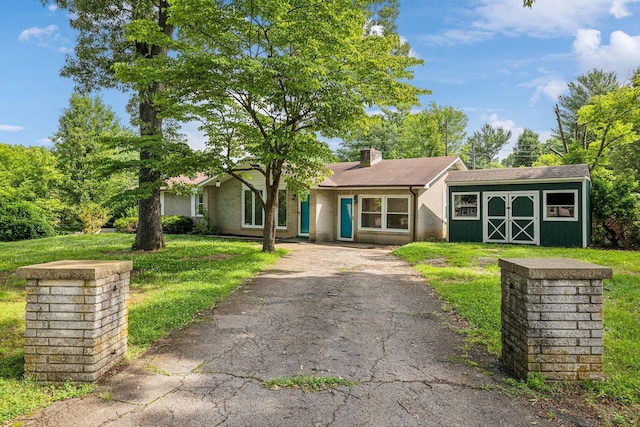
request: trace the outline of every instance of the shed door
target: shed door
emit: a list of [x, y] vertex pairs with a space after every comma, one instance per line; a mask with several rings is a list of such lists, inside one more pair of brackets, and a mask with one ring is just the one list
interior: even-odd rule
[[538, 192], [534, 191], [527, 192], [504, 192], [484, 193], [483, 226], [483, 238], [484, 242], [502, 243], [539, 244], [538, 197]]

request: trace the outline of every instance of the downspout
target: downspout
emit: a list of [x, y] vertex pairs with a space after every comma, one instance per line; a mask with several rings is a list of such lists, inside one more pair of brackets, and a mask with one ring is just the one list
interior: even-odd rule
[[412, 242], [416, 242], [416, 235], [418, 222], [417, 207], [418, 209], [417, 197], [417, 193], [414, 193], [413, 188], [409, 186], [409, 190], [413, 196], [413, 217], [412, 238]]

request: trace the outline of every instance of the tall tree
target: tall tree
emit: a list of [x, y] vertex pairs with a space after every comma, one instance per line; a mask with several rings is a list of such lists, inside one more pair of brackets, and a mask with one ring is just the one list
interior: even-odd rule
[[[163, 183], [163, 171], [158, 168], [163, 159], [163, 149], [168, 143], [164, 137], [163, 119], [158, 114], [158, 109], [155, 103], [155, 95], [164, 90], [160, 83], [152, 80], [140, 81], [135, 84], [125, 83], [114, 77], [114, 63], [132, 63], [138, 58], [144, 58], [152, 61], [167, 57], [167, 47], [151, 43], [130, 41], [124, 34], [126, 24], [139, 19], [147, 19], [154, 22], [161, 33], [170, 39], [175, 29], [168, 21], [169, 0], [52, 0], [57, 6], [69, 12], [71, 27], [78, 32], [74, 54], [68, 56], [60, 75], [73, 78], [80, 92], [89, 92], [103, 88], [115, 88], [132, 93], [130, 106], [136, 117], [135, 123], [138, 127], [143, 142], [131, 141], [130, 145], [137, 148], [139, 153], [138, 182], [141, 193], [138, 206], [139, 214], [139, 225], [133, 249], [154, 250], [163, 248], [165, 244], [162, 232], [160, 202], [160, 188]], [[42, 0], [44, 6], [51, 0]]]
[[523, 133], [519, 136], [511, 154], [501, 162], [508, 167], [528, 167], [533, 165], [542, 154], [543, 148], [538, 134], [529, 129], [524, 129]]
[[356, 161], [359, 159], [360, 151], [367, 148], [374, 148], [382, 153], [383, 158], [389, 159], [394, 158], [394, 149], [400, 137], [406, 118], [410, 111], [406, 108], [402, 108], [395, 110], [386, 108], [382, 108], [380, 114], [375, 114], [367, 116], [359, 125], [347, 130], [347, 133], [335, 155], [339, 161]]
[[107, 144], [107, 138], [125, 136], [131, 132], [121, 126], [117, 117], [110, 107], [104, 104], [100, 97], [73, 93], [69, 101], [69, 107], [63, 110], [59, 120], [59, 128], [52, 138], [59, 171], [64, 175], [60, 186], [61, 196], [68, 205], [79, 207], [83, 204], [90, 202], [102, 204], [131, 187], [133, 177], [125, 171], [116, 172], [105, 177], [100, 168], [115, 156], [122, 155]]
[[[300, 194], [306, 192], [310, 184], [328, 173], [325, 164], [334, 157], [327, 144], [317, 139], [319, 133], [328, 138], [340, 136], [349, 127], [365, 117], [365, 108], [377, 106], [411, 105], [417, 103], [417, 96], [423, 92], [406, 83], [412, 75], [408, 68], [422, 62], [408, 55], [408, 48], [394, 31], [393, 23], [395, 2], [338, 0], [330, 1], [288, 0], [174, 0], [169, 23], [179, 29], [175, 44], [153, 20], [141, 20], [128, 27], [137, 43], [173, 46], [177, 53], [162, 63], [152, 60], [138, 61], [134, 67], [120, 66], [119, 75], [131, 81], [163, 81], [169, 89], [161, 102], [166, 109], [162, 113], [181, 119], [199, 119], [208, 137], [212, 170], [230, 174], [245, 184], [263, 207], [265, 212], [263, 250], [269, 252], [275, 249], [275, 216], [278, 205], [278, 191], [284, 180], [290, 190]], [[245, 177], [246, 169], [257, 171], [264, 176], [266, 187], [264, 193]]]
[[57, 189], [60, 183], [62, 176], [57, 168], [56, 160], [50, 150], [44, 147], [27, 147], [10, 145], [0, 143], [0, 204], [8, 204], [18, 201], [34, 204], [43, 213], [51, 224], [56, 224], [63, 207]]
[[479, 131], [475, 131], [468, 140], [464, 150], [463, 156], [466, 162], [476, 169], [483, 169], [490, 168], [496, 163], [498, 154], [512, 136], [511, 131], [506, 131], [501, 127], [494, 128], [489, 124], [485, 124]]
[[595, 69], [578, 77], [575, 82], [571, 82], [567, 85], [569, 93], [565, 95], [560, 95], [556, 112], [559, 127], [554, 130], [555, 135], [564, 140], [566, 145], [578, 140], [588, 138], [588, 135], [584, 134], [584, 127], [579, 123], [578, 112], [581, 108], [589, 103], [594, 96], [603, 95], [622, 87], [615, 72], [605, 72], [601, 70]]
[[383, 114], [371, 116], [367, 121], [367, 126], [364, 131], [359, 129], [351, 133], [342, 143], [337, 155], [341, 161], [357, 161], [361, 149], [371, 147], [383, 152], [383, 158], [405, 158], [428, 157], [457, 154], [461, 152], [466, 136], [466, 126], [468, 118], [462, 111], [450, 106], [440, 106], [432, 102], [427, 109], [412, 112], [407, 108], [391, 111], [383, 108]]
[[395, 157], [400, 158], [433, 157], [460, 153], [466, 136], [467, 117], [462, 111], [449, 106], [440, 106], [435, 103], [431, 103], [428, 108], [416, 113], [412, 113], [406, 117], [398, 143], [394, 150]]
[[591, 98], [590, 102], [579, 110], [578, 119], [588, 130], [588, 136], [580, 142], [576, 141], [569, 154], [578, 155], [593, 168], [597, 166], [608, 166], [611, 152], [617, 148], [630, 144], [639, 139], [640, 135], [640, 87], [629, 85], [609, 92], [603, 95], [597, 95]]

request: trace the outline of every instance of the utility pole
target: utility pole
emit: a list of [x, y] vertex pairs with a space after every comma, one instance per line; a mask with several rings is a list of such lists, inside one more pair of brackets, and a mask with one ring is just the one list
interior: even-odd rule
[[472, 170], [474, 170], [476, 169], [476, 165], [475, 146], [475, 141], [472, 137], [471, 139], [471, 148], [472, 166]]

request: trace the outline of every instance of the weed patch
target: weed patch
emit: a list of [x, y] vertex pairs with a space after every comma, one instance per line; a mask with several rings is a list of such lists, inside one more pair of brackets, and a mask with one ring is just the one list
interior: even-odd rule
[[289, 377], [278, 377], [262, 382], [265, 387], [273, 390], [277, 390], [287, 388], [300, 389], [306, 393], [320, 391], [341, 386], [352, 387], [358, 384], [357, 383], [348, 381], [340, 377], [327, 377], [311, 375], [307, 376], [296, 375]]

